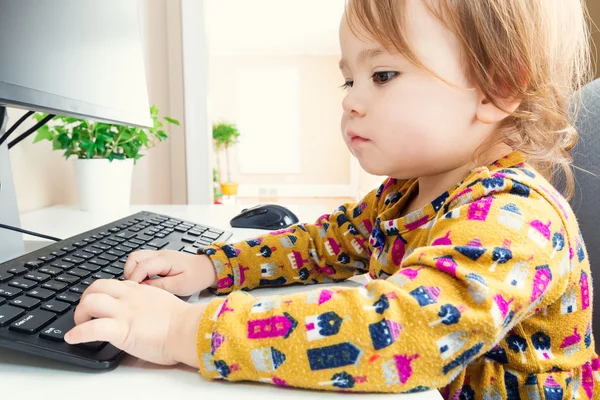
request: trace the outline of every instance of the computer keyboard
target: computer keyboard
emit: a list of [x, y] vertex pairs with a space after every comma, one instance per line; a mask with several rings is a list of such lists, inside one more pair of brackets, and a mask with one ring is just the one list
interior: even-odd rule
[[51, 245], [7, 262], [0, 264], [0, 347], [7, 348], [91, 368], [102, 369], [111, 368], [117, 365], [122, 352], [104, 341], [71, 346], [64, 341], [64, 335], [74, 326], [73, 313], [85, 289], [97, 279], [113, 279], [124, 280], [123, 268], [129, 254], [140, 249], [162, 250], [169, 249], [195, 254], [198, 248], [203, 248], [217, 240], [226, 241], [232, 234], [210, 227], [144, 211]]

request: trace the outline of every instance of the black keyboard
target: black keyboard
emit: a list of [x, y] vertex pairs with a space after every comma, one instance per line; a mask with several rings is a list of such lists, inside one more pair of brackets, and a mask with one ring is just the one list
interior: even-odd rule
[[74, 327], [73, 313], [84, 290], [97, 279], [113, 279], [124, 280], [123, 268], [129, 254], [140, 249], [162, 250], [169, 249], [195, 254], [197, 250], [211, 244], [216, 240], [226, 241], [232, 234], [221, 230], [148, 212], [141, 212], [68, 239], [63, 240], [0, 265], [0, 346], [32, 354], [95, 369], [112, 368], [118, 364], [122, 352], [104, 341], [71, 346], [64, 341], [64, 334]]

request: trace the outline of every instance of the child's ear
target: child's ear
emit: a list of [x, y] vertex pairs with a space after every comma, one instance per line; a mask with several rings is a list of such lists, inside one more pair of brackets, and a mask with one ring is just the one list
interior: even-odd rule
[[479, 103], [476, 112], [476, 117], [479, 122], [486, 124], [492, 124], [500, 122], [507, 117], [518, 108], [521, 102], [520, 100], [510, 100], [508, 99], [504, 100], [497, 106], [484, 95], [482, 94], [479, 100]]

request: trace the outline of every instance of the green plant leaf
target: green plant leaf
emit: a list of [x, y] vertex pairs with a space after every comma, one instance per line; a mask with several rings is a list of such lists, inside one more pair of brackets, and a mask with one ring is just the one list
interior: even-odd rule
[[151, 116], [152, 115], [158, 115], [159, 111], [157, 107], [153, 104], [150, 109]]
[[180, 122], [176, 119], [174, 119], [170, 117], [164, 117], [165, 121], [166, 121], [171, 124], [178, 126], [180, 125]]
[[88, 139], [82, 140], [79, 146], [79, 147], [85, 151], [85, 156], [89, 159], [93, 158], [94, 152], [94, 142]]
[[43, 140], [47, 140], [51, 141], [54, 139], [54, 135], [51, 131], [48, 126], [44, 125], [37, 130], [37, 134], [33, 142], [34, 143], [36, 143]]

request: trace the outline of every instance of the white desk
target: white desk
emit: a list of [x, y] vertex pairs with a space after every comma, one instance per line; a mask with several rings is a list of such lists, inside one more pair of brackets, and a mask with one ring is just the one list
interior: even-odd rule
[[[176, 399], [228, 399], [242, 396], [246, 400], [259, 399], [264, 400], [282, 397], [302, 399], [329, 398], [345, 398], [349, 395], [292, 389], [284, 389], [265, 384], [245, 383], [234, 383], [206, 380], [194, 369], [183, 366], [171, 367], [162, 367], [127, 356], [115, 370], [104, 372], [91, 371], [7, 350], [0, 350], [0, 387], [6, 384], [20, 389], [13, 394], [25, 399], [55, 398], [60, 400], [80, 398], [91, 399], [165, 399], [170, 397]], [[95, 214], [82, 212], [70, 207], [56, 206], [22, 215], [22, 228], [64, 238], [89, 230], [126, 215]], [[237, 206], [136, 206], [131, 208], [130, 213], [146, 210], [230, 230], [228, 221], [242, 209]], [[302, 221], [312, 221], [327, 211], [322, 207], [301, 206], [290, 207]], [[438, 400], [442, 398], [437, 390], [401, 396], [402, 400]], [[277, 289], [264, 289], [253, 291], [257, 296], [275, 292], [284, 293], [312, 289], [308, 286]], [[235, 230], [232, 240], [236, 241], [259, 234], [263, 231]], [[192, 298], [196, 301], [208, 301], [212, 298], [207, 295]], [[360, 398], [382, 399], [381, 395], [360, 395]], [[62, 396], [57, 396], [51, 391], [55, 388], [61, 390]], [[345, 284], [352, 286], [359, 283], [351, 281]]]

